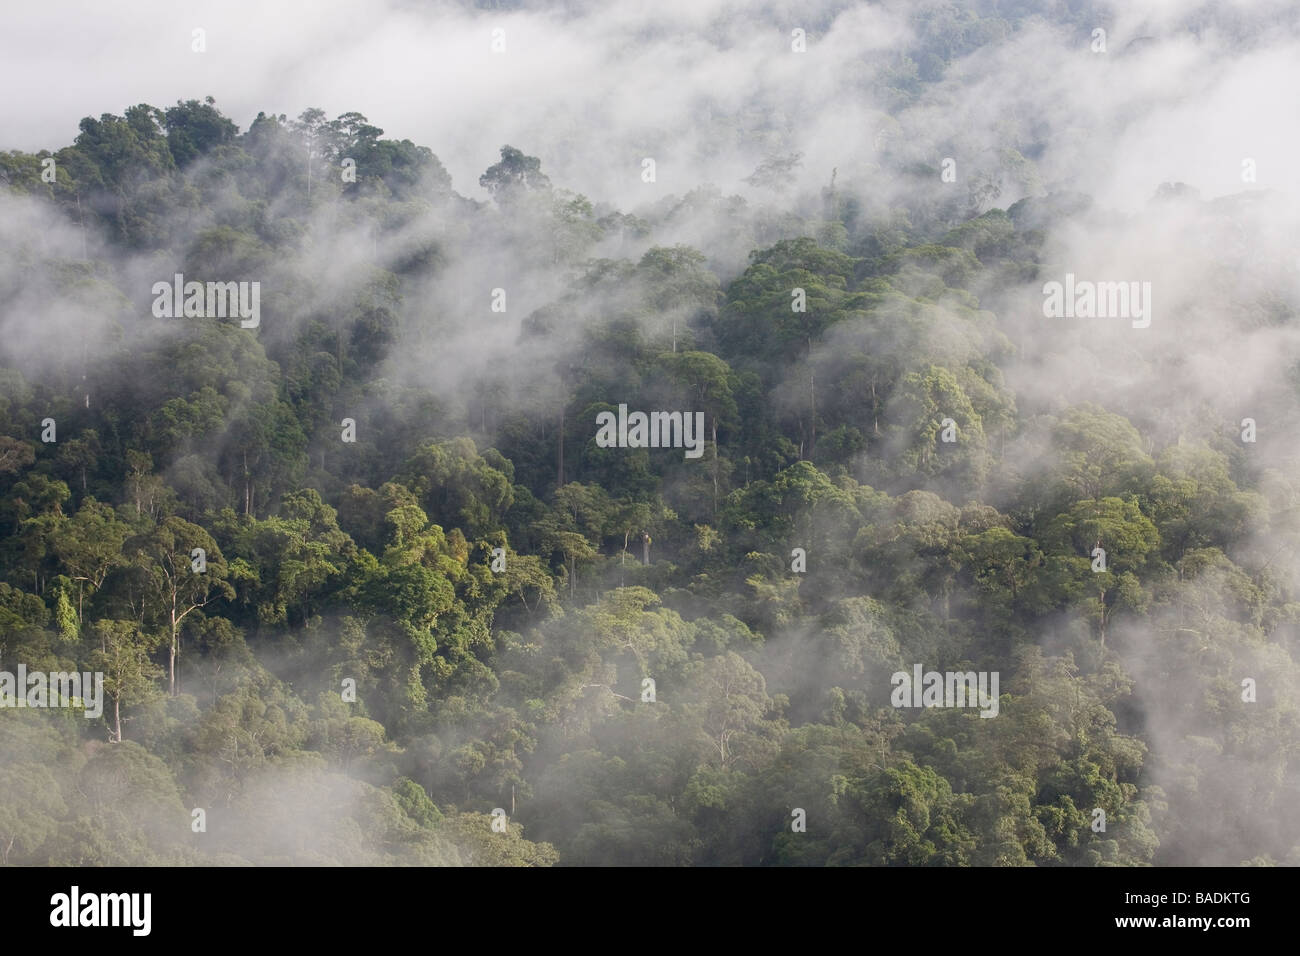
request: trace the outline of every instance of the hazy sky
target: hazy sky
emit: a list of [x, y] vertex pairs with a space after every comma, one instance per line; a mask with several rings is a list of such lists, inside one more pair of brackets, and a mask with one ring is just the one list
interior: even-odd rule
[[[0, 103], [0, 146], [23, 149], [57, 148], [72, 141], [79, 117], [208, 95], [243, 129], [262, 110], [295, 116], [306, 106], [363, 113], [392, 136], [431, 146], [451, 172], [458, 192], [480, 196], [477, 179], [506, 141], [540, 157], [555, 181], [627, 205], [687, 191], [704, 179], [734, 191], [769, 146], [804, 152], [803, 185], [824, 184], [835, 165], [843, 176], [870, 160], [881, 124], [880, 104], [847, 92], [908, 45], [915, 2], [782, 4], [680, 0], [539, 6], [535, 11], [500, 12], [438, 2], [130, 2], [114, 4], [74, 0], [60, 6], [57, 23], [39, 6], [21, 5], [8, 12], [0, 49], [0, 84], [15, 93]], [[1041, 159], [1045, 178], [1079, 181], [1080, 189], [1128, 204], [1146, 200], [1152, 182], [1181, 178], [1214, 195], [1237, 187], [1242, 156], [1257, 158], [1260, 184], [1296, 181], [1289, 159], [1296, 136], [1294, 125], [1280, 121], [1295, 86], [1295, 14], [1283, 2], [1217, 4], [1258, 31], [1250, 57], [1226, 52], [1221, 31], [1203, 30], [1199, 40], [1170, 37], [1196, 17], [1196, 5], [1168, 0], [1139, 0], [1106, 17], [1108, 52], [1091, 53], [1089, 36], [1031, 27], [997, 50], [983, 48], [973, 62], [956, 64], [921, 104], [900, 118], [911, 142], [965, 137], [972, 144], [1028, 122], [1052, 127], [1051, 150]], [[640, 182], [640, 160], [649, 154], [658, 160], [657, 184]], [[790, 30], [808, 30], [807, 53], [791, 52]], [[193, 29], [206, 30], [206, 53], [191, 51]], [[504, 30], [505, 53], [491, 51], [495, 29]], [[1154, 37], [1137, 51], [1126, 46], [1134, 37]]]

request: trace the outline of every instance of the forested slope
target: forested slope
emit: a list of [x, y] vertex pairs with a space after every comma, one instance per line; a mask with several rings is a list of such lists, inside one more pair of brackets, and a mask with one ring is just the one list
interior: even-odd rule
[[[1094, 227], [1089, 197], [1037, 183], [1030, 160], [1011, 149], [984, 179], [949, 184], [898, 141], [878, 162], [925, 202], [873, 196], [841, 171], [811, 200], [755, 202], [706, 186], [629, 212], [589, 200], [518, 143], [484, 172], [477, 201], [460, 194], [430, 148], [390, 138], [361, 115], [260, 116], [242, 132], [210, 99], [83, 119], [75, 142], [50, 154], [0, 153], [0, 310], [0, 671], [103, 671], [107, 698], [101, 719], [66, 710], [0, 709], [0, 859], [9, 864], [230, 864], [1073, 865], [1300, 863], [1297, 773], [1296, 479], [1259, 449], [1295, 422], [1297, 379], [1259, 373], [1269, 402], [1205, 402], [1174, 387], [1196, 363], [1133, 340], [1071, 351], [1075, 325], [1043, 317], [1040, 286], [1074, 268], [1049, 236]], [[1269, 266], [1214, 239], [1217, 230], [1252, 229], [1253, 206], [1241, 197], [1211, 202], [1153, 182], [1149, 217], [1211, 246], [1234, 291], [1206, 307], [1224, 338], [1249, 337], [1293, 372], [1294, 303]], [[894, 707], [891, 674], [915, 668], [1000, 674], [998, 709]], [[202, 315], [157, 318], [155, 283], [258, 281], [259, 324]], [[600, 446], [597, 420], [626, 410], [702, 413], [701, 450]], [[1176, 323], [1175, 296], [1164, 296], [1151, 330]], [[702, 219], [719, 245], [678, 241]], [[781, 158], [754, 173], [758, 185], [781, 182]], [[1139, 351], [1141, 374], [1110, 380]]]

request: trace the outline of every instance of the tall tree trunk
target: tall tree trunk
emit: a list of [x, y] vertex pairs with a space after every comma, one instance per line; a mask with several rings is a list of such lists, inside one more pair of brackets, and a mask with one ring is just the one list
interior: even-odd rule
[[878, 436], [880, 434], [878, 422], [878, 400], [876, 392], [876, 386], [875, 377], [873, 376], [871, 382], [872, 405], [873, 417], [873, 426], [874, 434]]
[[83, 252], [83, 260], [88, 261], [88, 256], [84, 215], [81, 207], [79, 191], [77, 195], [77, 201], [78, 217], [80, 228]]
[[564, 483], [564, 406], [561, 404], [559, 423], [559, 429], [557, 441], [557, 489], [563, 487]]
[[715, 414], [712, 419], [712, 433], [713, 453], [714, 457], [713, 464], [713, 505], [712, 514], [716, 518], [718, 493], [719, 467], [717, 437], [717, 423]]
[[812, 359], [811, 337], [808, 341], [808, 353], [810, 384], [810, 434], [808, 460], [812, 460], [815, 454], [816, 424], [815, 381], [815, 374]]
[[176, 612], [175, 597], [173, 594], [173, 603], [171, 615], [171, 642], [169, 652], [169, 692], [172, 697], [177, 696], [178, 690], [176, 671], [176, 665], [179, 654], [179, 644]]
[[1104, 648], [1106, 636], [1106, 627], [1108, 614], [1108, 610], [1105, 604], [1106, 590], [1101, 590], [1099, 599], [1102, 605], [1100, 619], [1100, 646]]

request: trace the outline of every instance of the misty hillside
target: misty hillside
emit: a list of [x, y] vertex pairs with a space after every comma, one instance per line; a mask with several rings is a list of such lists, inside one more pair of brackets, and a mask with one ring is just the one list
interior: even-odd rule
[[[1300, 445], [1300, 222], [1291, 119], [1300, 19], [1287, 4], [951, 2], [680, 7], [652, 20], [636, 3], [403, 8], [331, 63], [352, 63], [388, 41], [395, 78], [427, 62], [440, 81], [378, 94], [375, 77], [277, 80], [256, 56], [245, 74], [170, 73], [153, 106], [80, 87], [84, 102], [4, 106], [0, 134], [0, 694], [5, 673], [102, 673], [103, 696], [0, 709], [0, 863], [15, 865], [754, 865], [1037, 866], [1300, 865]], [[227, 55], [215, 20], [203, 39], [173, 29], [157, 59]], [[925, 673], [970, 675], [972, 699], [922, 695]], [[302, 39], [328, 51], [328, 22]]]

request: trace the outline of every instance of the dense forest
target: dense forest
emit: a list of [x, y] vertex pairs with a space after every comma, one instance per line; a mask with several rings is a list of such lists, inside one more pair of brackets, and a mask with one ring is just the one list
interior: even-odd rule
[[[1283, 458], [1300, 385], [1294, 272], [1258, 254], [1255, 192], [1204, 200], [1192, 187], [1151, 181], [1146, 219], [1207, 253], [1183, 271], [1229, 278], [1221, 300], [1201, 302], [1219, 338], [1197, 339], [1196, 311], [1158, 282], [1151, 330], [1115, 320], [1086, 347], [1073, 320], [1043, 318], [1042, 285], [1078, 268], [1054, 238], [1116, 228], [1090, 195], [1039, 176], [1032, 123], [948, 177], [944, 157], [916, 145], [901, 118], [962, 57], [1016, 33], [1028, 13], [1008, 5], [994, 16], [959, 9], [916, 23], [918, 45], [862, 80], [882, 104], [880, 150], [867, 166], [818, 170], [819, 189], [786, 190], [802, 154], [773, 148], [737, 192], [704, 183], [627, 211], [555, 181], [529, 143], [497, 144], [479, 182], [457, 188], [432, 148], [391, 137], [360, 113], [260, 114], [243, 130], [208, 97], [84, 118], [70, 146], [0, 158], [0, 671], [103, 672], [104, 710], [0, 708], [0, 862], [12, 865], [1119, 865], [1300, 863], [1298, 702], [1300, 487]], [[961, 707], [895, 707], [891, 674], [923, 670], [998, 673], [996, 716]], [[1260, 391], [1208, 399], [1178, 386], [1214, 373], [1172, 341], [1249, 341], [1269, 362], [1246, 371]], [[622, 409], [698, 417], [698, 450], [597, 441], [599, 420]], [[174, 281], [259, 283], [258, 323], [157, 303]], [[1088, 56], [1090, 15], [1078, 12], [1078, 46]]]

